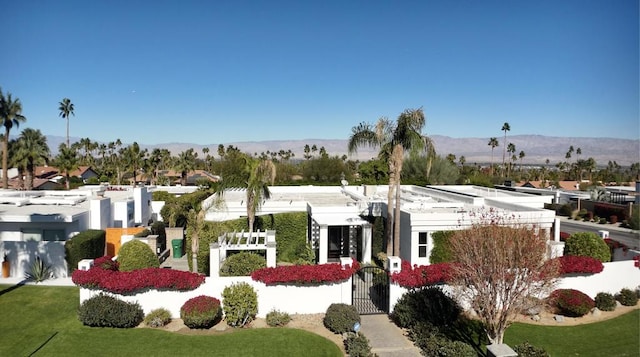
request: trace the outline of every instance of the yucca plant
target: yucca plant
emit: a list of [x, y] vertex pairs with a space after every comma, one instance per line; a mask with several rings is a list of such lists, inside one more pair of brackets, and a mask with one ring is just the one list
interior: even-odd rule
[[28, 280], [32, 280], [38, 283], [43, 281], [49, 278], [52, 273], [51, 266], [47, 264], [37, 255], [35, 259], [31, 265], [29, 271], [25, 272], [26, 277]]

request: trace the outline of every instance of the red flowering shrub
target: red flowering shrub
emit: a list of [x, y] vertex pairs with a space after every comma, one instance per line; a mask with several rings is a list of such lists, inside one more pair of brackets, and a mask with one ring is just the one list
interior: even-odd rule
[[109, 256], [102, 256], [104, 257], [95, 258], [93, 267], [99, 268], [107, 270], [118, 271], [119, 269], [119, 264], [118, 262], [113, 260], [113, 257]]
[[359, 267], [358, 261], [353, 260], [353, 264], [344, 268], [339, 264], [300, 265], [265, 268], [254, 271], [251, 275], [253, 280], [262, 282], [267, 285], [286, 284], [300, 284], [304, 285], [311, 284], [329, 284], [347, 280]]
[[72, 273], [72, 281], [77, 285], [86, 288], [98, 289], [120, 294], [132, 294], [147, 289], [169, 290], [186, 291], [193, 290], [202, 284], [206, 280], [204, 275], [183, 271], [158, 268], [150, 268], [142, 269], [126, 272], [107, 270], [95, 266], [87, 271], [77, 270]]
[[557, 289], [551, 293], [550, 298], [551, 305], [557, 307], [564, 315], [572, 317], [579, 317], [583, 316], [592, 310], [595, 306], [595, 301], [585, 294], [575, 289]]
[[604, 268], [604, 266], [601, 261], [595, 258], [586, 256], [576, 256], [568, 255], [557, 258], [560, 263], [560, 275], [575, 273], [595, 274], [602, 272]]
[[560, 241], [564, 241], [563, 242], [567, 240], [570, 236], [570, 234], [566, 232], [560, 232], [559, 238], [560, 236]]
[[186, 326], [193, 329], [200, 328], [205, 329], [210, 328], [216, 324], [221, 320], [222, 314], [220, 300], [216, 298], [208, 296], [201, 295], [190, 299], [184, 303], [180, 310], [180, 316]]
[[403, 287], [412, 289], [446, 282], [451, 277], [451, 263], [440, 263], [423, 266], [414, 265], [413, 268], [410, 263], [403, 260], [401, 265], [402, 269], [400, 272], [391, 274], [391, 280]]

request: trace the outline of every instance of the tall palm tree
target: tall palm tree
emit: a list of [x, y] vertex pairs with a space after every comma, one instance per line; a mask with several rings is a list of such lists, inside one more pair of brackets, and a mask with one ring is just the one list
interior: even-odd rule
[[72, 148], [67, 146], [64, 143], [59, 145], [58, 154], [53, 160], [53, 164], [65, 174], [66, 182], [66, 189], [69, 190], [70, 188], [70, 173], [79, 168], [79, 158], [76, 150]]
[[69, 98], [64, 98], [59, 104], [59, 108], [58, 108], [60, 112], [59, 116], [66, 120], [66, 143], [67, 147], [70, 147], [69, 130], [69, 115], [75, 115], [74, 110], [74, 105]]
[[14, 126], [18, 127], [20, 123], [26, 121], [26, 117], [22, 115], [22, 105], [19, 99], [17, 98], [13, 100], [11, 93], [7, 92], [6, 95], [2, 93], [2, 89], [0, 87], [0, 120], [4, 126], [5, 130], [3, 141], [3, 154], [2, 165], [3, 169], [2, 174], [3, 184], [3, 188], [8, 188], [8, 171], [9, 137], [10, 131]]
[[126, 147], [122, 152], [122, 158], [124, 162], [125, 167], [131, 171], [133, 175], [133, 186], [137, 185], [136, 184], [137, 176], [139, 170], [144, 166], [144, 162], [147, 158], [147, 149], [142, 150], [137, 142], [134, 143]]
[[[513, 160], [514, 155], [515, 157], [516, 148], [515, 144], [511, 143], [509, 143], [506, 150], [508, 153], [512, 155], [512, 162]], [[512, 163], [510, 162], [508, 167], [508, 171], [507, 176], [510, 176], [511, 174], [511, 169]]]
[[48, 162], [50, 155], [50, 150], [47, 144], [47, 140], [40, 130], [30, 128], [26, 128], [21, 133], [17, 141], [15, 156], [24, 163], [26, 174], [26, 189], [30, 191], [33, 187], [33, 183], [35, 174], [35, 167], [38, 165], [42, 165]]
[[18, 150], [19, 148], [18, 139], [11, 139], [8, 144], [9, 166], [16, 169], [18, 173], [17, 177], [18, 183], [16, 187], [20, 189], [25, 189], [25, 179], [27, 168], [27, 161], [26, 157], [23, 153]]
[[489, 140], [488, 145], [491, 146], [491, 168], [490, 172], [493, 177], [494, 170], [493, 172], [494, 166], [494, 151], [495, 147], [499, 146], [499, 143], [496, 137], [491, 137]]
[[[397, 121], [393, 122], [384, 117], [379, 119], [375, 126], [367, 123], [362, 123], [352, 128], [352, 134], [349, 139], [348, 146], [349, 153], [355, 153], [359, 147], [366, 145], [380, 148], [378, 157], [389, 165], [389, 187], [387, 199], [387, 213], [388, 223], [386, 227], [387, 245], [387, 255], [399, 255], [400, 203], [399, 197], [400, 193], [401, 172], [405, 150], [414, 153], [421, 151], [427, 151], [428, 157], [433, 158], [435, 152], [432, 141], [426, 136], [421, 134], [425, 121], [423, 110], [419, 109], [407, 109], [399, 115]], [[394, 215], [393, 204], [391, 204], [396, 196], [395, 209], [396, 213]], [[427, 175], [431, 165], [427, 164]]]
[[523, 159], [526, 155], [524, 151], [522, 149], [519, 153], [518, 158], [519, 156], [520, 162], [520, 172], [522, 172], [522, 163]]
[[[504, 143], [507, 143], [507, 132], [510, 131], [510, 126], [508, 122], [505, 122], [502, 127], [501, 130], [504, 131]], [[503, 146], [503, 151], [502, 170], [502, 176], [504, 176], [505, 163], [506, 157], [506, 153], [507, 145]]]

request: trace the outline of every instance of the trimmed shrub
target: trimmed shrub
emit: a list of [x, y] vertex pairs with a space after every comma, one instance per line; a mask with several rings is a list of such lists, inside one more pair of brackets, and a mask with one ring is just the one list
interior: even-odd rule
[[624, 288], [615, 296], [616, 300], [620, 302], [622, 305], [627, 306], [634, 306], [637, 304], [638, 300], [638, 294], [630, 289]]
[[519, 357], [550, 357], [549, 353], [543, 348], [537, 347], [532, 345], [527, 341], [523, 342], [523, 343], [516, 345], [513, 349]]
[[223, 308], [227, 325], [234, 327], [242, 327], [254, 320], [258, 310], [258, 304], [257, 295], [252, 286], [247, 283], [242, 282], [225, 287], [222, 294], [223, 298]]
[[79, 320], [85, 325], [95, 327], [103, 327], [130, 328], [135, 327], [141, 323], [144, 318], [144, 314], [140, 305], [136, 303], [129, 303], [104, 294], [100, 294], [87, 300], [80, 305], [78, 312]]
[[391, 315], [391, 318], [395, 324], [402, 328], [410, 328], [420, 322], [426, 322], [434, 326], [443, 326], [457, 320], [462, 310], [455, 300], [448, 296], [440, 289], [436, 287], [427, 287], [421, 289], [409, 291], [402, 296], [397, 302]]
[[266, 322], [268, 326], [275, 327], [282, 327], [288, 324], [291, 320], [291, 318], [289, 314], [285, 312], [281, 312], [277, 310], [273, 310], [267, 314], [266, 317]]
[[607, 222], [606, 218], [602, 217], [604, 218], [599, 218], [599, 219], [598, 223], [601, 224], [606, 224]]
[[119, 271], [119, 264], [117, 261], [113, 260], [113, 257], [109, 256], [104, 256], [94, 259], [94, 263], [93, 267], [99, 268], [104, 270], [115, 271]]
[[432, 237], [434, 245], [430, 255], [430, 260], [431, 264], [453, 261], [453, 257], [452, 253], [450, 249], [449, 240], [450, 236], [455, 232], [453, 231], [438, 231], [433, 233], [432, 232]]
[[371, 352], [371, 348], [369, 344], [369, 340], [362, 334], [359, 332], [355, 334], [349, 334], [344, 342], [346, 353], [351, 357], [372, 357], [377, 355]]
[[145, 316], [144, 321], [145, 325], [150, 327], [157, 328], [162, 327], [168, 324], [171, 320], [171, 313], [166, 309], [162, 308], [158, 308], [153, 310]]
[[71, 273], [76, 270], [79, 262], [83, 259], [94, 259], [103, 256], [104, 254], [106, 242], [106, 232], [102, 230], [86, 230], [88, 231], [81, 232], [65, 242], [65, 259], [68, 265], [70, 274]]
[[564, 255], [583, 256], [592, 257], [599, 260], [604, 263], [611, 261], [611, 253], [609, 248], [602, 238], [599, 237], [596, 233], [588, 232], [573, 233], [565, 244]]
[[568, 216], [569, 218], [572, 214], [573, 210], [572, 205], [567, 203], [567, 204], [562, 205], [559, 210], [559, 215], [564, 216]]
[[599, 292], [596, 296], [594, 300], [597, 308], [602, 311], [614, 311], [616, 307], [617, 306], [615, 297], [611, 294], [603, 292]]
[[552, 304], [558, 308], [562, 314], [571, 317], [580, 317], [590, 312], [595, 306], [595, 302], [587, 295], [575, 289], [559, 289], [552, 292], [550, 296]]
[[323, 320], [324, 326], [328, 328], [331, 331], [337, 334], [345, 333], [353, 330], [354, 323], [361, 321], [359, 314], [354, 306], [341, 303], [334, 303], [329, 306], [326, 312]]
[[611, 215], [609, 220], [611, 224], [616, 224], [618, 221], [618, 217], [615, 215]]
[[240, 252], [227, 257], [220, 269], [220, 276], [250, 276], [253, 271], [266, 267], [266, 261], [264, 257], [254, 253], [248, 252]]
[[192, 329], [206, 329], [210, 328], [219, 322], [222, 316], [221, 314], [220, 301], [213, 297], [201, 295], [185, 301], [180, 310], [180, 316], [186, 326]]
[[476, 357], [477, 353], [474, 348], [470, 345], [461, 341], [452, 340], [440, 332], [438, 328], [426, 322], [421, 322], [411, 328], [409, 332], [409, 336], [416, 346], [421, 349], [423, 355], [427, 356], [442, 357], [454, 356], [459, 357]]
[[148, 245], [141, 241], [135, 239], [123, 244], [118, 253], [119, 270], [123, 272], [147, 268], [158, 268], [160, 264], [156, 255]]

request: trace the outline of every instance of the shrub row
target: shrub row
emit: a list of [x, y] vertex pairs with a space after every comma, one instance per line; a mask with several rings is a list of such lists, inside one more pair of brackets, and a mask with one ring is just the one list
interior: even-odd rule
[[262, 282], [267, 285], [286, 284], [320, 284], [335, 283], [343, 281], [351, 277], [356, 270], [359, 269], [359, 264], [354, 259], [352, 265], [344, 268], [339, 264], [329, 263], [330, 264], [308, 265], [282, 266], [277, 267], [265, 268], [254, 271], [251, 275], [253, 280]]
[[603, 271], [604, 267], [603, 263], [599, 260], [592, 257], [584, 256], [577, 256], [568, 255], [557, 258], [560, 263], [560, 274], [563, 275], [575, 273], [590, 274], [594, 274], [599, 273]]
[[104, 254], [106, 241], [106, 232], [102, 230], [86, 230], [88, 231], [81, 232], [65, 242], [65, 259], [71, 272], [76, 270], [79, 262], [83, 259], [92, 259], [100, 257]]
[[419, 288], [424, 286], [438, 284], [446, 282], [451, 276], [451, 263], [440, 263], [423, 266], [413, 265], [413, 266], [408, 262], [402, 261], [401, 265], [402, 271], [391, 274], [391, 280], [403, 287], [411, 289]]

